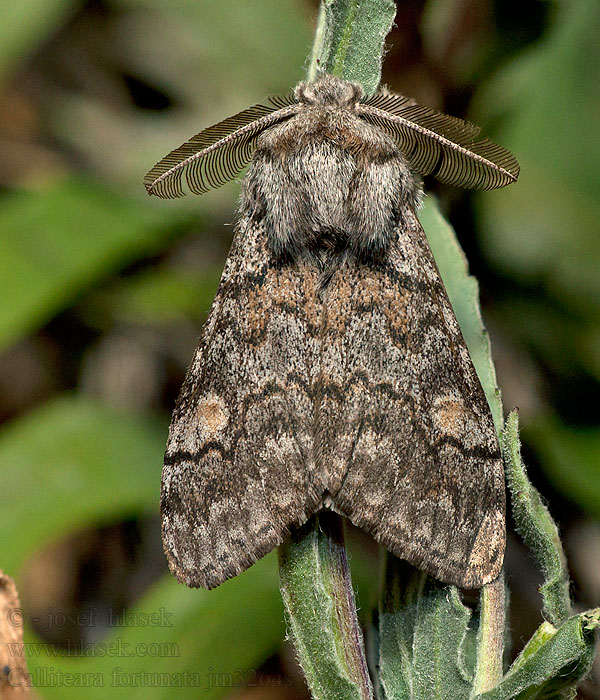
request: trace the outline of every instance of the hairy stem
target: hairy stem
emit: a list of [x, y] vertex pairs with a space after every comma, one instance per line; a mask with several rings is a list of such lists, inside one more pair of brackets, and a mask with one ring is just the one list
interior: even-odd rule
[[555, 625], [560, 625], [572, 614], [567, 565], [557, 527], [536, 489], [530, 483], [521, 457], [518, 418], [518, 411], [512, 411], [507, 421], [502, 440], [506, 471], [516, 529], [537, 560], [546, 580], [540, 589], [543, 599], [545, 616]]
[[481, 593], [481, 610], [477, 649], [477, 658], [473, 693], [477, 694], [490, 690], [501, 680], [503, 672], [503, 650], [505, 619], [505, 594], [503, 574], [495, 581], [483, 587]]
[[362, 634], [358, 623], [350, 574], [345, 551], [341, 518], [336, 513], [325, 512], [308, 520], [307, 524], [294, 532], [292, 536], [279, 550], [281, 590], [289, 633], [314, 698], [346, 698], [354, 700], [367, 700], [372, 698], [372, 689], [363, 648]]
[[367, 94], [373, 94], [379, 85], [385, 38], [391, 28], [396, 11], [396, 6], [394, 0], [322, 0], [307, 75], [308, 80], [314, 80], [319, 72], [327, 72], [349, 80], [359, 82]]

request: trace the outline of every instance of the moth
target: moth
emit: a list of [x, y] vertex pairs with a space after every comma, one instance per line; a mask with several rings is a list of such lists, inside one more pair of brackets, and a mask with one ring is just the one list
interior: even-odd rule
[[165, 455], [161, 493], [162, 536], [171, 570], [182, 583], [211, 588], [246, 569], [321, 508], [333, 509], [367, 532], [391, 552], [445, 582], [474, 589], [498, 577], [505, 545], [505, 493], [503, 467], [490, 411], [416, 212], [422, 194], [417, 175], [432, 174], [443, 182], [470, 188], [495, 189], [517, 180], [519, 166], [511, 153], [480, 136], [478, 127], [385, 91], [366, 99], [359, 85], [325, 74], [312, 83], [301, 82], [288, 97], [272, 97], [199, 133], [160, 161], [144, 178], [148, 193], [162, 197], [182, 196], [184, 177], [190, 192], [201, 194], [232, 179], [251, 163], [243, 182], [238, 224], [218, 290], [174, 411]]

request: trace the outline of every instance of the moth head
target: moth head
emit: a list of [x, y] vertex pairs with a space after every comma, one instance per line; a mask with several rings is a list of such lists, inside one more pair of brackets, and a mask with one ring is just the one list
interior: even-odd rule
[[328, 106], [347, 108], [353, 108], [363, 97], [363, 88], [357, 83], [349, 82], [328, 74], [323, 74], [313, 82], [300, 82], [295, 90], [295, 97], [298, 102], [305, 105]]

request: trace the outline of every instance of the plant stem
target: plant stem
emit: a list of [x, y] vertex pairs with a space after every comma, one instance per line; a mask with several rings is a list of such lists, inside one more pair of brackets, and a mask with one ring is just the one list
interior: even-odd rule
[[320, 69], [320, 58], [324, 50], [324, 46], [326, 37], [326, 21], [327, 17], [324, 4], [321, 3], [319, 10], [312, 49], [311, 50], [309, 65], [307, 72], [307, 79], [309, 82], [315, 80]]
[[293, 533], [291, 537], [279, 550], [281, 590], [290, 636], [297, 651], [299, 660], [314, 698], [346, 698], [354, 700], [370, 700], [373, 696], [363, 648], [362, 635], [358, 622], [349, 569], [345, 550], [341, 517], [331, 512], [325, 512], [308, 520], [307, 524]]
[[380, 81], [384, 41], [391, 28], [396, 11], [395, 0], [322, 0], [307, 75], [307, 80], [314, 80], [319, 71], [330, 73], [348, 80], [359, 82], [363, 87], [367, 95], [375, 93]]
[[494, 687], [502, 679], [503, 669], [503, 651], [505, 620], [505, 597], [504, 578], [502, 573], [495, 581], [483, 587], [481, 591], [481, 610], [477, 649], [477, 660], [473, 690], [474, 694], [482, 693]]

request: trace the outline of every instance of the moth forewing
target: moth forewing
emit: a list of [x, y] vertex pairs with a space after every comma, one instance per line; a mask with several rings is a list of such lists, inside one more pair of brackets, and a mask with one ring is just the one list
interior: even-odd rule
[[201, 192], [234, 176], [253, 151], [251, 166], [244, 182], [237, 232], [214, 303], [174, 412], [165, 459], [161, 500], [163, 539], [173, 573], [188, 585], [213, 587], [251, 565], [318, 509], [329, 506], [349, 517], [392, 551], [445, 582], [475, 588], [499, 575], [505, 542], [503, 469], [490, 411], [415, 212], [421, 192], [412, 175], [415, 164], [445, 180], [480, 187], [499, 187], [517, 177], [519, 167], [510, 153], [486, 140], [477, 140], [478, 128], [419, 106], [408, 99], [386, 94], [363, 102], [360, 86], [324, 74], [314, 83], [298, 85], [293, 98], [272, 101], [252, 120], [254, 107], [199, 134], [158, 164], [146, 178], [150, 194], [179, 196], [183, 172], [193, 190]]
[[462, 587], [475, 588], [496, 578], [502, 565], [505, 535], [505, 503], [503, 465], [490, 412], [424, 234], [412, 208], [405, 207], [402, 226], [393, 231], [385, 260], [380, 263], [348, 261], [338, 268], [329, 283], [324, 308], [321, 421], [323, 426], [322, 453], [324, 462], [334, 465], [330, 485], [332, 498], [338, 510], [397, 555], [442, 580]]
[[163, 471], [161, 502], [163, 540], [172, 572], [186, 585], [212, 588], [248, 567], [282, 541], [291, 527], [303, 523], [318, 506], [325, 485], [312, 456], [313, 403], [310, 391], [319, 363], [318, 327], [313, 324], [320, 314], [316, 271], [304, 265], [276, 267], [267, 248], [265, 228], [242, 214], [223, 276], [193, 361], [179, 397], [170, 430]]

